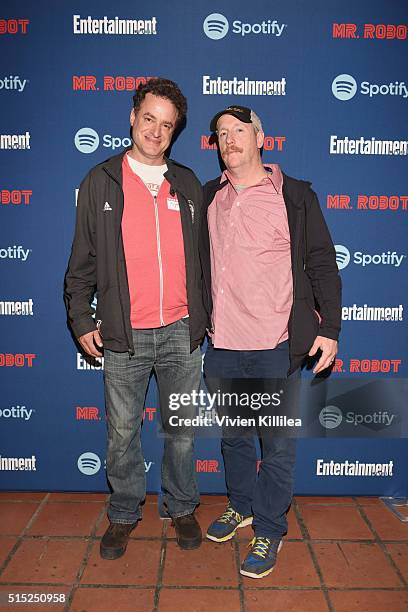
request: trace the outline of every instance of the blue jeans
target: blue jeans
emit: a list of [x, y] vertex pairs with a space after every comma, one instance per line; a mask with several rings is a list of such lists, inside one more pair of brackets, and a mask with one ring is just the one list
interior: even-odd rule
[[[162, 328], [132, 330], [135, 353], [131, 358], [128, 353], [105, 350], [104, 371], [106, 408], [108, 425], [107, 477], [112, 490], [108, 512], [109, 521], [116, 523], [131, 524], [141, 518], [140, 503], [144, 500], [146, 493], [145, 469], [140, 437], [145, 397], [152, 369], [156, 374], [160, 398], [160, 415], [164, 429], [170, 414], [168, 400], [170, 393], [189, 393], [199, 389], [201, 373], [201, 353], [199, 348], [190, 353], [189, 319], [182, 319]], [[192, 513], [199, 502], [199, 496], [193, 461], [194, 442], [193, 429], [186, 428], [176, 434], [165, 435], [162, 465], [162, 488], [168, 512], [172, 518]], [[195, 412], [194, 406], [185, 406], [179, 416], [193, 417]]]
[[[280, 538], [287, 533], [287, 521], [286, 514], [292, 501], [296, 444], [296, 439], [269, 435], [262, 435], [262, 461], [257, 475], [256, 460], [255, 430], [252, 435], [245, 431], [237, 438], [224, 431], [221, 445], [225, 468], [227, 492], [231, 505], [236, 511], [245, 516], [253, 515], [253, 525], [256, 537]], [[211, 379], [274, 378], [286, 379], [289, 366], [289, 355], [287, 340], [271, 350], [245, 351], [216, 349], [209, 343], [204, 362], [204, 372], [207, 386], [212, 394], [217, 390], [211, 388]], [[300, 371], [296, 371], [290, 378], [297, 378]]]

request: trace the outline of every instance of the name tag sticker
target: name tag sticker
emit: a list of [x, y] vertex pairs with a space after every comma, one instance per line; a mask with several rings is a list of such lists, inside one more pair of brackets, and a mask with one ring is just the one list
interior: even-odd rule
[[167, 206], [169, 210], [179, 211], [180, 209], [179, 204], [177, 199], [167, 198]]

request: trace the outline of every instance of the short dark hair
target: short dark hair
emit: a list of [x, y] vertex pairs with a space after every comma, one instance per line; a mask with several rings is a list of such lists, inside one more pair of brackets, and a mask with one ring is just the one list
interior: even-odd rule
[[178, 126], [185, 119], [187, 111], [187, 100], [176, 83], [168, 79], [160, 78], [151, 78], [145, 83], [141, 83], [136, 89], [133, 98], [133, 106], [136, 113], [141, 105], [146, 95], [150, 93], [156, 96], [167, 99], [172, 102], [176, 109], [178, 114], [177, 122]]

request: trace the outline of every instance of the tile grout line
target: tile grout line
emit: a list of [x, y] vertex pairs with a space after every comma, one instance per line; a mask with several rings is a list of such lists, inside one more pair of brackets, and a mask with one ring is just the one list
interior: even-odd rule
[[[15, 537], [20, 537], [25, 541], [46, 539], [49, 540], [61, 541], [68, 540], [80, 540], [91, 536], [79, 535], [31, 535], [19, 536], [11, 534], [0, 534], [0, 542], [2, 538]], [[343, 543], [361, 543], [368, 544], [376, 542], [376, 538], [344, 538], [339, 537], [335, 538], [309, 538], [312, 543], [336, 543], [340, 541]], [[130, 535], [130, 541], [143, 541], [148, 542], [160, 540], [162, 536], [142, 536]], [[408, 537], [406, 540], [396, 539], [395, 540], [389, 539], [381, 539], [379, 540], [385, 544], [397, 544], [408, 543]], [[304, 538], [285, 538], [285, 543], [299, 543], [304, 541]], [[251, 538], [241, 537], [240, 540], [241, 543], [250, 542]], [[176, 542], [176, 538], [165, 538], [169, 542]], [[94, 538], [96, 541], [102, 539], [102, 536], [96, 535]]]
[[25, 527], [17, 537], [17, 541], [10, 551], [3, 563], [0, 567], [0, 576], [7, 567], [12, 558], [17, 550], [20, 546], [22, 542], [27, 531], [28, 531], [46, 503], [50, 494], [48, 492], [41, 501], [31, 517], [27, 523]]
[[366, 514], [363, 507], [356, 500], [356, 506], [359, 513], [362, 518], [374, 535], [377, 544], [384, 554], [389, 564], [397, 575], [405, 588], [408, 588], [408, 583], [405, 579], [402, 573], [399, 569], [378, 533], [372, 524], [370, 520]]
[[70, 589], [68, 594], [66, 603], [64, 607], [64, 612], [68, 612], [71, 606], [73, 598], [86, 567], [89, 560], [90, 554], [92, 547], [96, 541], [96, 533], [99, 526], [106, 512], [106, 502], [101, 509], [99, 515], [96, 519], [93, 528], [89, 537], [89, 539], [85, 536], [84, 540], [88, 539], [88, 543], [81, 563], [74, 581]]
[[240, 540], [236, 537], [233, 538], [234, 552], [235, 562], [236, 566], [236, 570], [238, 574], [238, 585], [240, 604], [240, 612], [246, 612], [245, 596], [244, 585], [242, 577], [239, 570], [240, 568], [240, 551], [239, 546]]
[[167, 550], [167, 538], [166, 538], [169, 522], [170, 521], [164, 520], [162, 525], [161, 542], [160, 554], [159, 565], [157, 574], [157, 578], [155, 587], [153, 603], [153, 612], [158, 612], [159, 601], [162, 587], [162, 583], [166, 558]]
[[317, 557], [311, 543], [311, 540], [309, 532], [302, 515], [301, 510], [298, 505], [296, 499], [294, 499], [293, 502], [294, 511], [305, 543], [306, 544], [310, 554], [321, 585], [321, 590], [325, 599], [329, 612], [334, 612], [334, 608], [330, 598], [328, 589], [323, 577], [323, 574], [317, 559]]

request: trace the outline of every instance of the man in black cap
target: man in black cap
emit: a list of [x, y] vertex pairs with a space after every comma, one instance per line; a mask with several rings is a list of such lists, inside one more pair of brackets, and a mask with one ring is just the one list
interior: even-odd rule
[[[204, 372], [209, 384], [212, 378], [231, 379], [253, 378], [262, 379], [284, 379], [298, 377], [304, 357], [320, 354], [314, 369], [317, 374], [334, 363], [341, 320], [341, 284], [336, 263], [334, 247], [317, 199], [308, 182], [293, 179], [284, 174], [277, 164], [263, 164], [261, 158], [264, 135], [260, 119], [251, 109], [237, 105], [231, 105], [214, 116], [209, 127], [217, 136], [219, 150], [226, 169], [221, 176], [205, 184], [203, 213], [200, 234], [200, 250], [204, 282], [204, 300], [209, 318], [210, 340], [205, 359]], [[292, 437], [262, 436], [263, 454], [258, 475], [256, 469], [255, 436], [228, 435], [224, 427], [222, 445], [229, 501], [226, 511], [209, 526], [206, 537], [219, 543], [229, 540], [238, 528], [252, 523], [255, 534], [250, 550], [241, 567], [242, 575], [260, 579], [272, 571], [287, 528], [286, 514], [292, 498], [296, 440]]]

